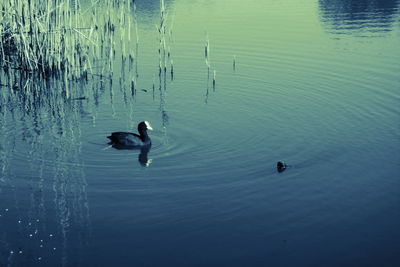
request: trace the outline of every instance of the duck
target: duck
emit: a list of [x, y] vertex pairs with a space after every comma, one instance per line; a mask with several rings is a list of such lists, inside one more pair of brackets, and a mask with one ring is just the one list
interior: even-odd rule
[[150, 146], [151, 144], [151, 140], [149, 136], [148, 135], [147, 130], [153, 130], [152, 126], [151, 125], [148, 121], [142, 121], [137, 126], [139, 134], [127, 132], [113, 132], [110, 136], [106, 136], [112, 141], [110, 143], [117, 146], [132, 147], [139, 147]]
[[278, 172], [282, 172], [287, 168], [287, 164], [283, 161], [278, 161], [276, 167], [277, 165], [277, 170]]

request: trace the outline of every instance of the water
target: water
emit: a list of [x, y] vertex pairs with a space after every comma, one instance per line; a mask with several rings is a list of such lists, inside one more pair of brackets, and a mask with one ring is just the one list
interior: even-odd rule
[[[95, 77], [87, 83], [71, 85], [72, 98], [85, 96], [80, 100], [68, 100], [54, 89], [44, 94], [25, 95], [1, 86], [0, 223], [0, 266], [190, 266], [194, 265], [275, 266], [399, 266], [400, 181], [399, 126], [400, 18], [398, 1], [305, 0], [267, 1], [178, 1], [165, 1], [172, 36], [168, 41], [174, 66], [173, 81], [169, 70], [158, 79], [158, 34], [154, 26], [159, 22], [159, 1], [137, 1], [139, 41], [136, 94], [132, 97], [129, 86], [119, 84], [119, 78], [101, 83]], [[149, 120], [156, 131], [150, 132], [153, 143], [150, 151], [118, 150], [108, 146], [106, 136], [113, 131], [136, 131], [136, 124], [143, 120]], [[208, 37], [210, 47], [210, 72], [205, 64], [204, 47]], [[274, 165], [283, 159], [290, 167], [279, 174]], [[116, 76], [123, 72], [118, 55], [114, 64]], [[58, 88], [55, 83], [39, 86]], [[212, 83], [216, 69], [215, 88]]]

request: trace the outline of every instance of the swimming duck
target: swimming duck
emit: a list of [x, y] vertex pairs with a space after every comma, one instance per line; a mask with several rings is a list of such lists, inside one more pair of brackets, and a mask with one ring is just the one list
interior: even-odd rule
[[114, 132], [110, 135], [112, 136], [107, 136], [111, 141], [112, 144], [117, 145], [129, 147], [141, 147], [151, 145], [151, 140], [147, 133], [147, 130], [153, 130], [149, 122], [145, 121], [143, 121], [138, 124], [138, 131], [139, 135], [134, 133], [126, 132]]
[[282, 161], [278, 161], [276, 167], [277, 165], [277, 171], [279, 172], [283, 172], [287, 167], [286, 163]]

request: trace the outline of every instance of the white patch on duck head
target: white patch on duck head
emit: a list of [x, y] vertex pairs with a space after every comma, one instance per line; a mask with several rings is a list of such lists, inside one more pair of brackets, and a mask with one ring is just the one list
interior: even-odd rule
[[144, 121], [145, 124], [148, 130], [153, 130], [153, 129], [149, 122], [148, 121]]

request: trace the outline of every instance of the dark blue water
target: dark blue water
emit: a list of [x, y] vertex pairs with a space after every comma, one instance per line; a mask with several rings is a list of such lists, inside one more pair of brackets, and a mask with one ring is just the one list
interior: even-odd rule
[[[70, 83], [68, 97], [56, 90], [59, 81], [37, 83], [40, 93], [26, 93], [3, 85], [0, 89], [0, 266], [7, 266], [396, 266], [400, 265], [399, 249], [400, 197], [400, 119], [399, 115], [400, 31], [399, 1], [354, 1], [348, 0], [292, 1], [166, 1], [169, 34], [166, 43], [170, 56], [167, 65], [168, 71], [159, 76], [158, 33], [154, 26], [159, 22], [159, 1], [136, 1], [139, 43], [136, 68], [128, 70], [123, 67], [119, 56], [123, 48], [117, 37], [113, 82], [93, 76], [88, 82]], [[106, 136], [115, 131], [136, 131], [136, 124], [144, 120], [150, 121], [155, 130], [149, 133], [153, 142], [150, 151], [118, 150], [108, 145]], [[21, 78], [0, 72], [1, 84], [13, 83]], [[276, 171], [276, 162], [280, 160], [287, 162], [288, 167], [282, 174]], [[209, 40], [209, 71], [205, 60], [204, 47]], [[130, 78], [135, 77], [137, 92], [131, 95]], [[171, 58], [174, 66], [173, 80], [170, 73]]]

